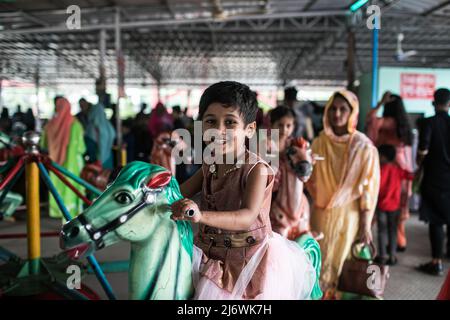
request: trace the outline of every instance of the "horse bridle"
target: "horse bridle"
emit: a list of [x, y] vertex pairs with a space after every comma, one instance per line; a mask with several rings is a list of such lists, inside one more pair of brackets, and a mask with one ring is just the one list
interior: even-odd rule
[[118, 228], [124, 224], [134, 216], [141, 210], [145, 207], [151, 204], [155, 203], [157, 194], [163, 191], [163, 188], [151, 189], [144, 185], [143, 197], [138, 204], [131, 208], [123, 214], [99, 228], [94, 228], [86, 219], [83, 215], [77, 217], [81, 225], [86, 231], [91, 239], [94, 243], [97, 250], [101, 249], [105, 246], [103, 240], [104, 237], [109, 233], [114, 231]]

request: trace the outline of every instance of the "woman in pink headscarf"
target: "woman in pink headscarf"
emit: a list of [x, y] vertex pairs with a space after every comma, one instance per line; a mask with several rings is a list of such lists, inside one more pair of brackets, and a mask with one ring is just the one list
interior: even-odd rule
[[[55, 101], [56, 107], [54, 116], [48, 123], [44, 129], [41, 144], [42, 147], [48, 149], [49, 155], [51, 159], [74, 174], [79, 175], [84, 164], [83, 155], [86, 149], [83, 137], [84, 135], [83, 128], [80, 122], [71, 113], [71, 106], [69, 102], [66, 98], [59, 98]], [[76, 195], [55, 176], [51, 174], [52, 181], [72, 216], [78, 214], [82, 209], [82, 202]], [[51, 217], [58, 218], [62, 218], [62, 215], [53, 197], [50, 197], [50, 208], [49, 213]]]
[[156, 106], [152, 111], [150, 115], [149, 123], [148, 124], [151, 135], [154, 140], [162, 133], [166, 131], [169, 131], [173, 129], [173, 119], [172, 115], [168, 113], [165, 106], [159, 101]]

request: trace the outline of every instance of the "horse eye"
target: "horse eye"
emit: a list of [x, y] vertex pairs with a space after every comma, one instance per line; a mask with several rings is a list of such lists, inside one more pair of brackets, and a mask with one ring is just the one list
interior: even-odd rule
[[132, 198], [131, 197], [128, 193], [124, 192], [120, 193], [115, 197], [115, 200], [121, 204], [128, 204], [132, 202]]

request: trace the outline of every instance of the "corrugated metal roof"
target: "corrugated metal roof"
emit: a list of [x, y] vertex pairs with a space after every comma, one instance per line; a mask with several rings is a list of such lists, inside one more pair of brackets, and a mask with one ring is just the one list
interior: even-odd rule
[[[345, 63], [347, 54], [347, 28], [352, 27], [356, 38], [357, 73], [369, 71], [371, 60], [371, 32], [365, 25], [364, 9], [352, 19], [348, 9], [353, 0], [258, 0], [165, 0], [159, 1], [125, 0], [55, 1], [15, 0], [0, 4], [0, 76], [9, 79], [33, 79], [38, 71], [42, 83], [55, 83], [62, 79], [85, 79], [97, 77], [100, 60], [99, 40], [101, 29], [105, 29], [107, 34], [105, 65], [109, 79], [117, 76], [117, 66], [115, 52], [114, 23], [116, 8], [120, 10], [122, 44], [125, 60], [125, 75], [128, 80], [165, 83], [178, 82], [208, 82], [212, 79], [237, 79], [249, 82], [280, 83], [291, 80], [308, 81], [346, 81]], [[380, 39], [380, 64], [388, 66], [450, 67], [450, 0], [377, 0], [372, 2], [382, 7]], [[81, 30], [68, 30], [65, 24], [68, 15], [65, 10], [72, 2], [81, 8]], [[394, 60], [398, 35], [401, 31], [404, 35], [403, 50], [418, 50], [418, 54], [403, 62]]]

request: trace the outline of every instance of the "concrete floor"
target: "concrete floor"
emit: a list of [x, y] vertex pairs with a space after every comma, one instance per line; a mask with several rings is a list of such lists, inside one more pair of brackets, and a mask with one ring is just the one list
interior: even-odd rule
[[[391, 268], [391, 276], [387, 284], [385, 295], [385, 300], [435, 300], [444, 282], [446, 276], [440, 277], [432, 276], [416, 271], [415, 267], [421, 263], [428, 262], [431, 258], [431, 249], [428, 237], [428, 225], [418, 220], [418, 216], [414, 215], [407, 223], [406, 228], [408, 243], [407, 251], [397, 255], [399, 261], [398, 265]], [[450, 267], [450, 259], [444, 260], [444, 274], [446, 275]]]
[[[435, 277], [422, 274], [418, 272], [414, 269], [415, 266], [429, 259], [429, 244], [427, 234], [427, 226], [418, 220], [414, 215], [408, 222], [407, 227], [407, 231], [409, 242], [407, 252], [398, 254], [399, 264], [391, 269], [391, 276], [388, 282], [385, 294], [385, 300], [399, 299], [403, 300], [416, 299], [435, 299], [444, 281], [444, 277]], [[96, 253], [96, 257], [98, 261], [111, 261], [124, 260], [128, 259], [129, 251], [129, 246], [126, 242], [112, 246]], [[107, 277], [116, 295], [120, 299], [127, 299], [127, 273], [108, 273]], [[26, 257], [27, 250], [26, 243], [26, 239], [9, 239], [7, 240], [0, 240], [0, 246], [15, 253], [21, 257]], [[27, 229], [23, 214], [18, 212], [18, 222], [14, 223], [0, 221], [0, 234], [23, 232]], [[42, 256], [49, 256], [60, 253], [60, 251], [57, 238], [42, 238]], [[41, 225], [42, 231], [59, 231], [61, 225], [60, 221], [44, 217], [41, 221]], [[83, 281], [98, 293], [103, 298], [107, 298], [94, 275], [87, 275]], [[448, 259], [445, 263], [445, 267], [446, 273], [450, 265]]]

